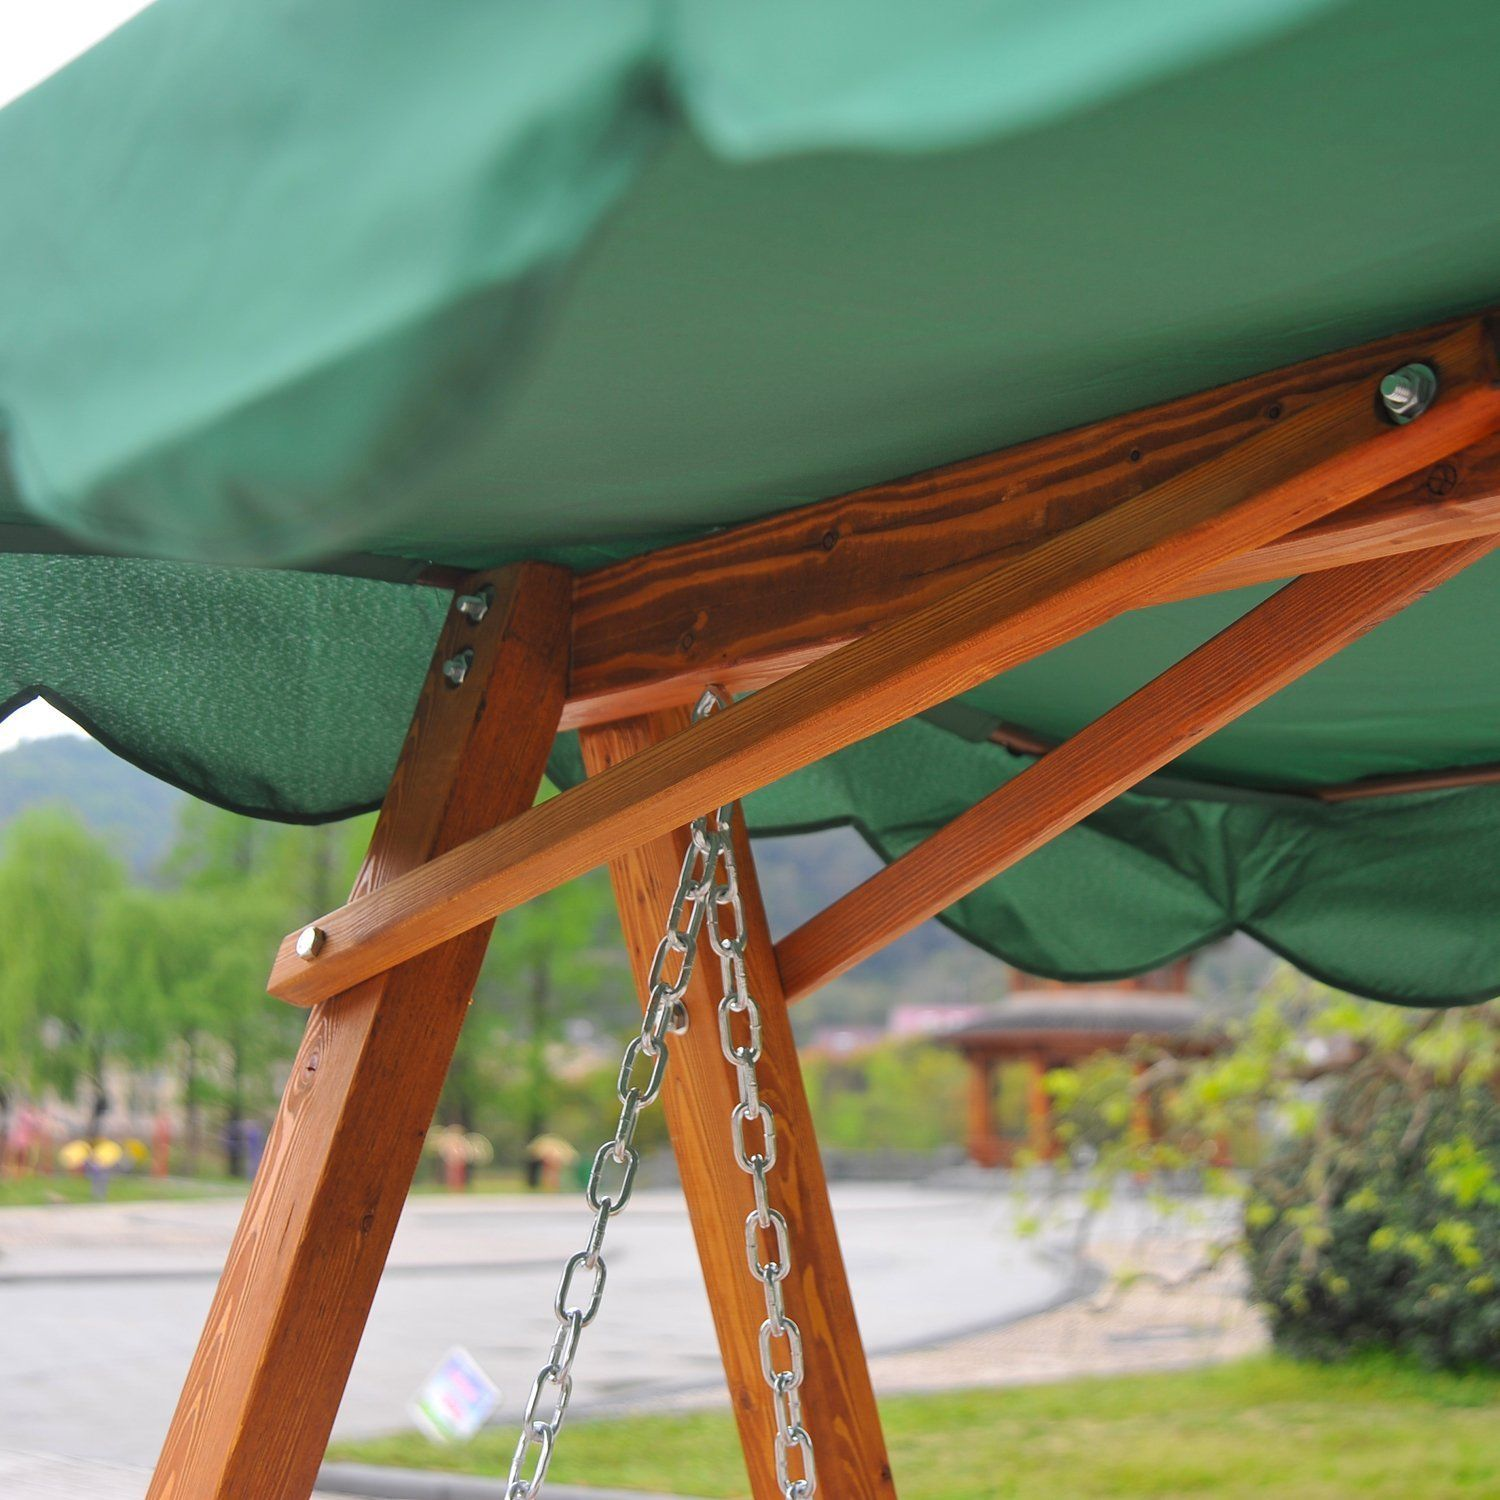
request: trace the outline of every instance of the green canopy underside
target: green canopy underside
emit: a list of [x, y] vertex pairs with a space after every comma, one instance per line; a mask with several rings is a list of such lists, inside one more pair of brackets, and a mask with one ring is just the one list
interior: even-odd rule
[[[162, 0], [0, 118], [0, 704], [47, 694], [145, 767], [213, 800], [279, 818], [325, 818], [379, 801], [446, 607], [437, 591], [303, 570], [334, 553], [473, 566], [538, 555], [581, 567], [1500, 301], [1500, 77], [1500, 8], [1474, 0], [1044, 0], [943, 0], [915, 11], [892, 0], [502, 3], [498, 0]], [[948, 913], [961, 932], [1032, 972], [1096, 978], [1149, 967], [1239, 926], [1344, 986], [1413, 1003], [1500, 992], [1498, 792], [1471, 790], [1327, 807], [1281, 789], [1500, 759], [1500, 563], [1474, 569], [1183, 759], [1173, 793], [1126, 796]], [[905, 724], [751, 797], [753, 826], [782, 831], [848, 820], [889, 858], [1025, 766], [947, 716]], [[1138, 612], [965, 697], [970, 723], [1014, 720], [1050, 736], [1070, 732], [1244, 610], [1260, 593], [1241, 593]], [[553, 760], [559, 780], [578, 774], [566, 740]]]

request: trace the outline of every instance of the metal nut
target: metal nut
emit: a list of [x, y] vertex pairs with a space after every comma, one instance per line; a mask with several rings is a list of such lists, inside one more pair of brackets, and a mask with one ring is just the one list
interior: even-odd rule
[[450, 687], [457, 687], [463, 684], [473, 663], [474, 653], [472, 649], [466, 648], [444, 662], [442, 669], [442, 675]]
[[316, 957], [326, 942], [326, 931], [315, 925], [309, 925], [302, 930], [297, 937], [295, 949], [298, 957], [305, 961], [309, 961]]
[[1412, 363], [1401, 367], [1384, 377], [1380, 384], [1381, 401], [1389, 415], [1399, 424], [1409, 423], [1426, 411], [1435, 398], [1438, 388], [1437, 376], [1431, 367], [1422, 363]]
[[472, 623], [477, 624], [485, 618], [493, 602], [494, 594], [492, 587], [486, 586], [477, 591], [457, 596], [454, 601], [454, 609]]

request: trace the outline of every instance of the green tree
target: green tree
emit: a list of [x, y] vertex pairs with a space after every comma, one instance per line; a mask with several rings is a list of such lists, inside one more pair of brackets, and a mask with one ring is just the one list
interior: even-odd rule
[[600, 871], [581, 877], [505, 914], [496, 925], [439, 1108], [445, 1121], [492, 1136], [500, 1158], [519, 1160], [527, 1141], [557, 1126], [557, 1105], [577, 1091], [555, 1075], [555, 1055], [569, 1020], [585, 1017], [612, 1033], [633, 1025], [640, 1015], [618, 930], [608, 878]]
[[274, 1102], [278, 1066], [294, 1054], [303, 1019], [299, 1012], [269, 999], [264, 992], [265, 974], [279, 937], [293, 924], [342, 901], [367, 835], [367, 821], [310, 828], [273, 825], [197, 803], [188, 804], [162, 870], [176, 884], [158, 903], [158, 954], [150, 961], [178, 1026], [191, 1143], [196, 1135], [199, 1104], [216, 1104], [222, 1112], [229, 1174], [246, 1174], [245, 1138], [250, 1119]]
[[150, 1004], [114, 993], [111, 982], [120, 947], [128, 942], [129, 924], [123, 913], [128, 897], [124, 868], [105, 845], [66, 811], [45, 807], [22, 814], [6, 831], [0, 865], [0, 1053], [8, 1092], [50, 1085], [69, 1095], [84, 1087], [91, 1091], [91, 1134], [97, 1135], [110, 1103], [106, 1090], [106, 1064], [113, 1059], [148, 1062], [163, 1034]]
[[953, 1050], [926, 1042], [887, 1042], [847, 1057], [832, 1058], [815, 1054], [804, 1059], [804, 1075], [818, 1135], [825, 1146], [851, 1151], [930, 1151], [962, 1140], [966, 1076], [965, 1064]]

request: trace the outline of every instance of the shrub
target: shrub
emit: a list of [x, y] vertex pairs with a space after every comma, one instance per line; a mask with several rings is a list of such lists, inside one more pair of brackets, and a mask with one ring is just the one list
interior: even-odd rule
[[1244, 1211], [1253, 1294], [1265, 1305], [1277, 1346], [1301, 1356], [1330, 1360], [1368, 1347], [1403, 1351], [1438, 1366], [1500, 1365], [1500, 1109], [1492, 1079], [1429, 1079], [1417, 1090], [1400, 1073], [1365, 1066], [1338, 1080], [1321, 1105], [1318, 1127], [1284, 1142], [1254, 1175]]

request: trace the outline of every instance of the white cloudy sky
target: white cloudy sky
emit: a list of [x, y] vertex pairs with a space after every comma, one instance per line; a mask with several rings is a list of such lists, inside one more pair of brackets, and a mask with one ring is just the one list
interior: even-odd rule
[[[28, 90], [144, 7], [149, 0], [0, 0], [0, 106]], [[64, 732], [80, 732], [65, 718], [43, 702], [32, 702], [0, 722], [0, 752], [21, 741]]]
[[0, 105], [10, 101], [71, 60], [103, 36], [146, 7], [148, 0], [0, 0]]

